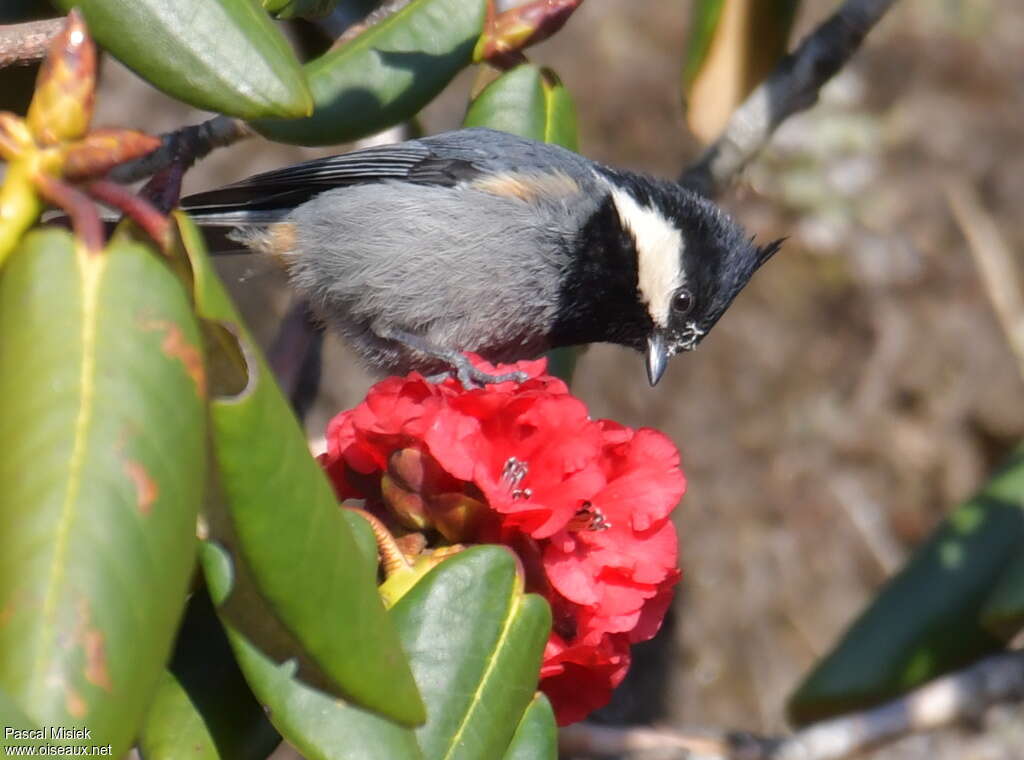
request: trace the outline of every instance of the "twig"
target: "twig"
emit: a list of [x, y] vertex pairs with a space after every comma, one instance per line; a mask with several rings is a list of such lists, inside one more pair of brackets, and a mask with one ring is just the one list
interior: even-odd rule
[[559, 748], [563, 754], [573, 757], [609, 757], [624, 756], [656, 750], [680, 750], [688, 758], [728, 758], [728, 742], [723, 738], [643, 727], [622, 727], [584, 723], [564, 727], [559, 733]]
[[1024, 700], [1024, 652], [1015, 651], [989, 657], [962, 670], [936, 679], [900, 698], [880, 706], [817, 723], [788, 737], [764, 738], [736, 733], [707, 736], [647, 728], [618, 728], [581, 724], [563, 729], [559, 743], [565, 753], [596, 757], [606, 757], [656, 749], [685, 751], [689, 760], [842, 760], [853, 757], [912, 733], [919, 733], [962, 722], [976, 721], [991, 705]]
[[109, 179], [125, 184], [131, 183], [150, 176], [176, 162], [187, 168], [216, 148], [230, 145], [252, 135], [251, 131], [241, 120], [220, 115], [199, 124], [185, 127], [161, 136], [162, 144], [158, 149], [141, 159], [119, 166], [110, 173]]
[[983, 285], [1006, 336], [1017, 363], [1019, 373], [1024, 379], [1024, 299], [1021, 294], [1021, 278], [1013, 256], [993, 217], [984, 207], [976, 189], [963, 178], [949, 177], [943, 185], [955, 219], [968, 243], [968, 248], [977, 267]]
[[107, 205], [120, 211], [135, 222], [151, 239], [159, 244], [163, 250], [169, 250], [172, 241], [171, 224], [168, 218], [162, 214], [144, 198], [125, 187], [106, 180], [94, 180], [85, 187], [89, 195]]
[[0, 69], [16, 65], [28, 65], [44, 58], [48, 51], [50, 42], [64, 27], [66, 18], [61, 17], [52, 19], [0, 26]]
[[790, 54], [785, 57], [767, 79], [757, 87], [731, 117], [722, 134], [693, 165], [684, 170], [680, 178], [681, 183], [709, 197], [716, 195], [762, 150], [775, 130], [786, 118], [814, 104], [822, 87], [847, 61], [859, 47], [868, 32], [897, 0], [846, 0], [836, 13], [827, 19]]

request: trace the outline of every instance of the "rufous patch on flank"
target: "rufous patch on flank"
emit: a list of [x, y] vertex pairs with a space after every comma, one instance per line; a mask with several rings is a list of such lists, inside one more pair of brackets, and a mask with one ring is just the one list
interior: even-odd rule
[[165, 320], [142, 321], [141, 328], [148, 330], [158, 330], [164, 332], [164, 338], [161, 344], [161, 351], [170, 358], [180, 360], [183, 364], [188, 374], [192, 379], [200, 398], [205, 398], [207, 391], [206, 373], [200, 348], [188, 342], [180, 326]]
[[265, 243], [266, 251], [282, 264], [288, 255], [296, 249], [296, 230], [294, 224], [283, 222], [273, 224], [268, 228]]
[[469, 184], [473, 188], [493, 195], [514, 198], [524, 201], [531, 202], [544, 198], [564, 198], [580, 193], [580, 188], [576, 181], [563, 172], [557, 171], [552, 173], [538, 174], [511, 172], [490, 175], [474, 180]]
[[159, 488], [156, 482], [141, 463], [130, 459], [124, 459], [122, 463], [124, 471], [132, 481], [136, 490], [136, 503], [139, 510], [142, 514], [147, 515], [152, 511], [152, 507], [159, 495]]

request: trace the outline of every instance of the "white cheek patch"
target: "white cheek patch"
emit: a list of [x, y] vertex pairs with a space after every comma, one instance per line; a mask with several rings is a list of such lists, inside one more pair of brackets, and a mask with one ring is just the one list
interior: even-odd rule
[[685, 273], [681, 270], [680, 262], [684, 244], [681, 231], [660, 213], [651, 208], [639, 205], [633, 197], [621, 189], [612, 188], [611, 195], [623, 225], [631, 232], [636, 243], [638, 259], [638, 283], [640, 293], [655, 324], [663, 327], [667, 325], [672, 295], [685, 281]]

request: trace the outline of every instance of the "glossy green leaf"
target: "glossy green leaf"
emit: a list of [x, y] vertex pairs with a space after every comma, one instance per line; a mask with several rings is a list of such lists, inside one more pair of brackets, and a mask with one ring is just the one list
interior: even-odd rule
[[502, 760], [557, 760], [558, 756], [556, 720], [550, 703], [543, 694], [537, 693], [517, 727], [511, 743]]
[[472, 52], [484, 20], [485, 0], [413, 0], [405, 8], [341, 46], [308, 63], [305, 68], [315, 105], [314, 113], [306, 118], [286, 121], [260, 120], [251, 126], [272, 140], [308, 145], [328, 144], [358, 139], [413, 117], [443, 89], [460, 70], [470, 63]]
[[287, 19], [299, 17], [304, 18], [317, 18], [329, 15], [340, 0], [262, 0], [263, 7], [278, 18]]
[[485, 126], [539, 141], [557, 144], [575, 151], [578, 145], [576, 110], [570, 94], [551, 70], [530, 64], [522, 64], [503, 74], [485, 87], [471, 102], [464, 120], [464, 127]]
[[149, 709], [137, 743], [144, 760], [176, 760], [184, 755], [195, 760], [265, 760], [279, 743], [280, 738], [246, 684], [205, 589], [195, 592], [190, 601], [176, 641], [174, 655]]
[[[269, 716], [281, 734], [309, 760], [420, 760], [422, 756], [412, 730], [373, 713], [333, 697], [304, 683], [296, 677], [294, 661], [278, 664], [265, 654], [226, 618], [225, 625], [238, 662], [257, 697], [266, 705]], [[220, 547], [210, 542], [202, 548], [204, 570], [221, 597], [226, 597], [235, 581], [230, 556]], [[370, 536], [365, 562], [376, 565], [376, 547], [364, 521], [363, 527], [353, 526], [361, 544]]]
[[[530, 64], [523, 64], [506, 72], [490, 83], [471, 101], [462, 125], [466, 127], [488, 127], [538, 141], [556, 144], [574, 151], [578, 150], [578, 134], [575, 104], [568, 90], [551, 70]], [[570, 347], [555, 350], [549, 353], [548, 372], [570, 383], [579, 353], [579, 348]]]
[[1024, 553], [1019, 546], [1016, 556], [1000, 577], [995, 587], [987, 597], [981, 613], [982, 621], [986, 628], [1008, 642], [1021, 630], [1024, 629]]
[[[375, 566], [362, 562], [352, 531], [323, 472], [309, 453], [305, 436], [214, 273], [200, 235], [186, 215], [176, 216], [194, 276], [196, 308], [204, 319], [221, 324], [238, 344], [209, 342], [210, 364], [214, 369], [214, 395], [210, 404], [214, 453], [219, 477], [220, 503], [211, 505], [211, 535], [223, 543], [240, 563], [240, 573], [246, 580], [231, 610], [252, 619], [271, 615], [299, 650], [282, 654], [302, 656], [318, 667], [342, 697], [410, 725], [423, 721], [424, 709], [395, 632], [377, 592]], [[244, 376], [244, 382], [231, 393], [220, 391], [219, 385], [230, 372], [222, 368], [241, 358], [232, 348], [240, 347], [244, 364], [227, 368]]]
[[304, 74], [286, 39], [255, 0], [55, 0], [66, 11], [75, 6], [82, 10], [94, 38], [116, 57], [162, 91], [195, 107], [247, 119], [274, 117], [304, 117], [312, 111], [312, 99]]
[[176, 677], [169, 671], [164, 671], [138, 740], [138, 747], [142, 760], [171, 760], [177, 757], [187, 748], [189, 758], [196, 760], [222, 760], [225, 756], [217, 751], [216, 743], [197, 708], [191, 701], [187, 692]]
[[464, 760], [501, 757], [536, 690], [542, 653], [550, 631], [550, 612], [546, 602], [536, 594], [524, 595], [515, 557], [502, 546], [478, 546], [466, 550], [439, 564], [397, 602], [391, 611], [428, 709], [427, 722], [416, 731], [420, 746], [427, 759]]
[[160, 676], [184, 602], [194, 554], [196, 516], [204, 488], [206, 453], [205, 380], [198, 329], [185, 291], [158, 254], [142, 244], [118, 241], [96, 256], [75, 249], [71, 235], [52, 229], [28, 234], [0, 276], [0, 495], [0, 687], [39, 725], [89, 726], [93, 744], [111, 744], [119, 757], [131, 743]]
[[1024, 540], [1024, 450], [1018, 450], [1007, 466], [976, 495], [953, 512], [897, 575], [892, 578], [847, 632], [834, 650], [816, 666], [789, 702], [789, 715], [795, 723], [802, 724], [885, 701], [934, 677], [957, 668], [1003, 647], [1003, 641], [984, 628], [981, 609], [994, 585], [1017, 555]]

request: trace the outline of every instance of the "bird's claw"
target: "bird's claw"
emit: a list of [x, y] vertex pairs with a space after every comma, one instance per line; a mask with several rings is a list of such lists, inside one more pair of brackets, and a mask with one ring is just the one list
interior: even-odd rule
[[516, 371], [499, 374], [490, 374], [472, 365], [467, 360], [466, 365], [457, 367], [455, 371], [456, 377], [466, 390], [480, 388], [487, 385], [508, 382], [524, 383], [530, 378], [526, 372]]
[[429, 382], [438, 383], [454, 375], [465, 389], [478, 389], [490, 384], [509, 382], [523, 383], [529, 379], [529, 374], [520, 371], [498, 374], [490, 374], [476, 367], [465, 354], [455, 350], [435, 346], [421, 336], [399, 330], [392, 330], [387, 333], [388, 337], [414, 350], [441, 361], [451, 366], [452, 370], [425, 377]]

